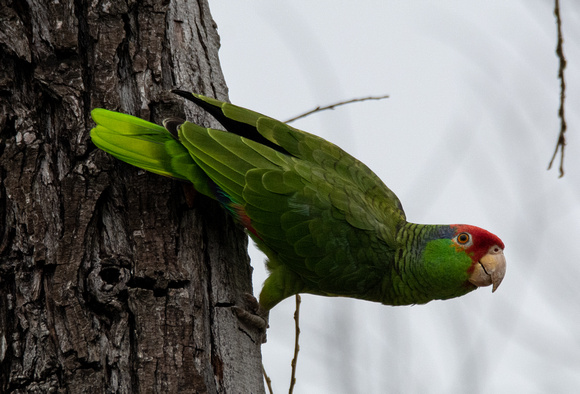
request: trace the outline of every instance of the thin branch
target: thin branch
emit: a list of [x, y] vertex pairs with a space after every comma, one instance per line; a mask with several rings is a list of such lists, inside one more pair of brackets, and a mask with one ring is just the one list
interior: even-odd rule
[[300, 295], [296, 293], [296, 309], [294, 314], [295, 324], [295, 337], [294, 356], [290, 366], [292, 366], [291, 379], [289, 391], [289, 394], [292, 394], [296, 381], [296, 373], [297, 361], [299, 350], [299, 337], [300, 333], [299, 322], [299, 314], [301, 299]]
[[565, 134], [566, 132], [567, 126], [564, 109], [566, 84], [565, 85], [564, 70], [566, 67], [566, 61], [563, 50], [563, 46], [562, 23], [560, 13], [560, 7], [559, 0], [555, 0], [555, 4], [554, 13], [556, 17], [558, 37], [556, 52], [559, 59], [559, 66], [558, 77], [560, 80], [560, 105], [558, 115], [561, 121], [560, 124], [560, 131], [555, 150], [548, 166], [548, 171], [552, 166], [554, 161], [559, 151], [560, 151], [560, 163], [559, 170], [560, 174], [559, 177], [563, 177], [564, 173], [564, 154], [566, 142]]
[[332, 109], [336, 107], [352, 103], [365, 101], [372, 100], [381, 100], [389, 97], [389, 95], [385, 95], [381, 96], [372, 96], [361, 98], [357, 98], [345, 101], [340, 102], [326, 106], [322, 107], [319, 106], [312, 110], [285, 121], [285, 123], [290, 123], [301, 118], [308, 116], [316, 112]]
[[273, 394], [273, 391], [270, 378], [267, 374], [265, 370], [263, 363], [262, 365], [262, 371], [264, 378], [266, 382], [266, 385], [270, 394]]

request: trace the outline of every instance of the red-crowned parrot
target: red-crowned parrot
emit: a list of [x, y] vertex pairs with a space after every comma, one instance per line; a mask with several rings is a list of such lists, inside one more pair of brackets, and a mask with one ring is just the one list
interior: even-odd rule
[[182, 91], [174, 91], [213, 115], [227, 131], [206, 128], [189, 122], [166, 121], [163, 127], [132, 116], [102, 109], [94, 109], [91, 114], [97, 126], [91, 130], [91, 138], [97, 147], [130, 164], [155, 173], [191, 183], [197, 191], [216, 200], [240, 223], [268, 258], [267, 266], [270, 272], [259, 297], [260, 305], [266, 312], [288, 296], [303, 293], [330, 296], [343, 296], [379, 302], [388, 305], [423, 304], [435, 299], [446, 299], [461, 296], [481, 286], [493, 285], [494, 292], [503, 280], [506, 267], [503, 242], [488, 231], [469, 225], [424, 225], [407, 222], [400, 202], [394, 193], [365, 165], [335, 145], [321, 138], [255, 112], [211, 98]]

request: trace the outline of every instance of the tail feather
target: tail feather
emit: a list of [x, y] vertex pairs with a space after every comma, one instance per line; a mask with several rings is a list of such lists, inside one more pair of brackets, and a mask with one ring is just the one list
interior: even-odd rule
[[192, 182], [198, 191], [213, 197], [213, 193], [207, 186], [207, 175], [199, 168], [186, 149], [168, 130], [163, 127], [132, 116], [98, 108], [93, 110], [91, 114], [97, 126], [91, 130], [91, 138], [97, 147], [130, 164], [160, 175]]

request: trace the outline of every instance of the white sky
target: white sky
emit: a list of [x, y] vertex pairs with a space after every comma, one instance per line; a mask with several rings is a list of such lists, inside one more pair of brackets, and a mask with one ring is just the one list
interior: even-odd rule
[[[558, 179], [557, 170], [546, 171], [559, 132], [556, 32], [551, 0], [536, 0], [468, 2], [456, 0], [422, 1], [212, 0], [211, 7], [222, 42], [220, 56], [232, 102], [284, 120], [320, 105], [357, 97], [390, 94], [389, 100], [359, 103], [314, 115], [292, 124], [334, 142], [370, 166], [401, 199], [409, 221], [424, 223], [468, 223], [488, 229], [505, 241], [508, 268], [505, 280], [494, 295], [488, 287], [457, 299], [410, 307], [390, 307], [357, 300], [302, 296], [301, 337], [296, 393], [570, 393], [580, 388], [580, 301], [578, 245], [580, 230], [580, 5], [574, 0], [562, 0], [566, 58], [568, 138], [564, 178]], [[290, 298], [272, 310], [267, 343], [263, 346], [264, 364], [277, 394], [288, 390], [292, 354], [294, 298]], [[261, 253], [252, 250], [256, 294], [266, 276]]]

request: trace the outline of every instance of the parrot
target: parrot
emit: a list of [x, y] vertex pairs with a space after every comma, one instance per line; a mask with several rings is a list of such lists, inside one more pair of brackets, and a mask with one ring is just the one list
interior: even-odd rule
[[154, 173], [192, 184], [196, 192], [215, 200], [242, 226], [267, 258], [266, 263], [269, 274], [263, 285], [258, 302], [259, 308], [268, 311], [287, 297], [302, 293], [326, 296], [355, 298], [394, 306], [419, 304], [462, 296], [478, 288], [491, 285], [493, 293], [503, 280], [506, 269], [503, 242], [494, 234], [476, 226], [462, 224], [440, 225], [409, 223], [397, 196], [364, 164], [331, 142], [267, 116], [223, 101], [182, 90], [172, 90], [176, 94], [191, 101], [218, 120], [224, 130], [209, 128], [174, 118], [166, 119], [161, 126], [133, 116], [100, 108], [92, 109], [91, 115], [96, 125], [89, 134], [96, 147], [129, 164]]

